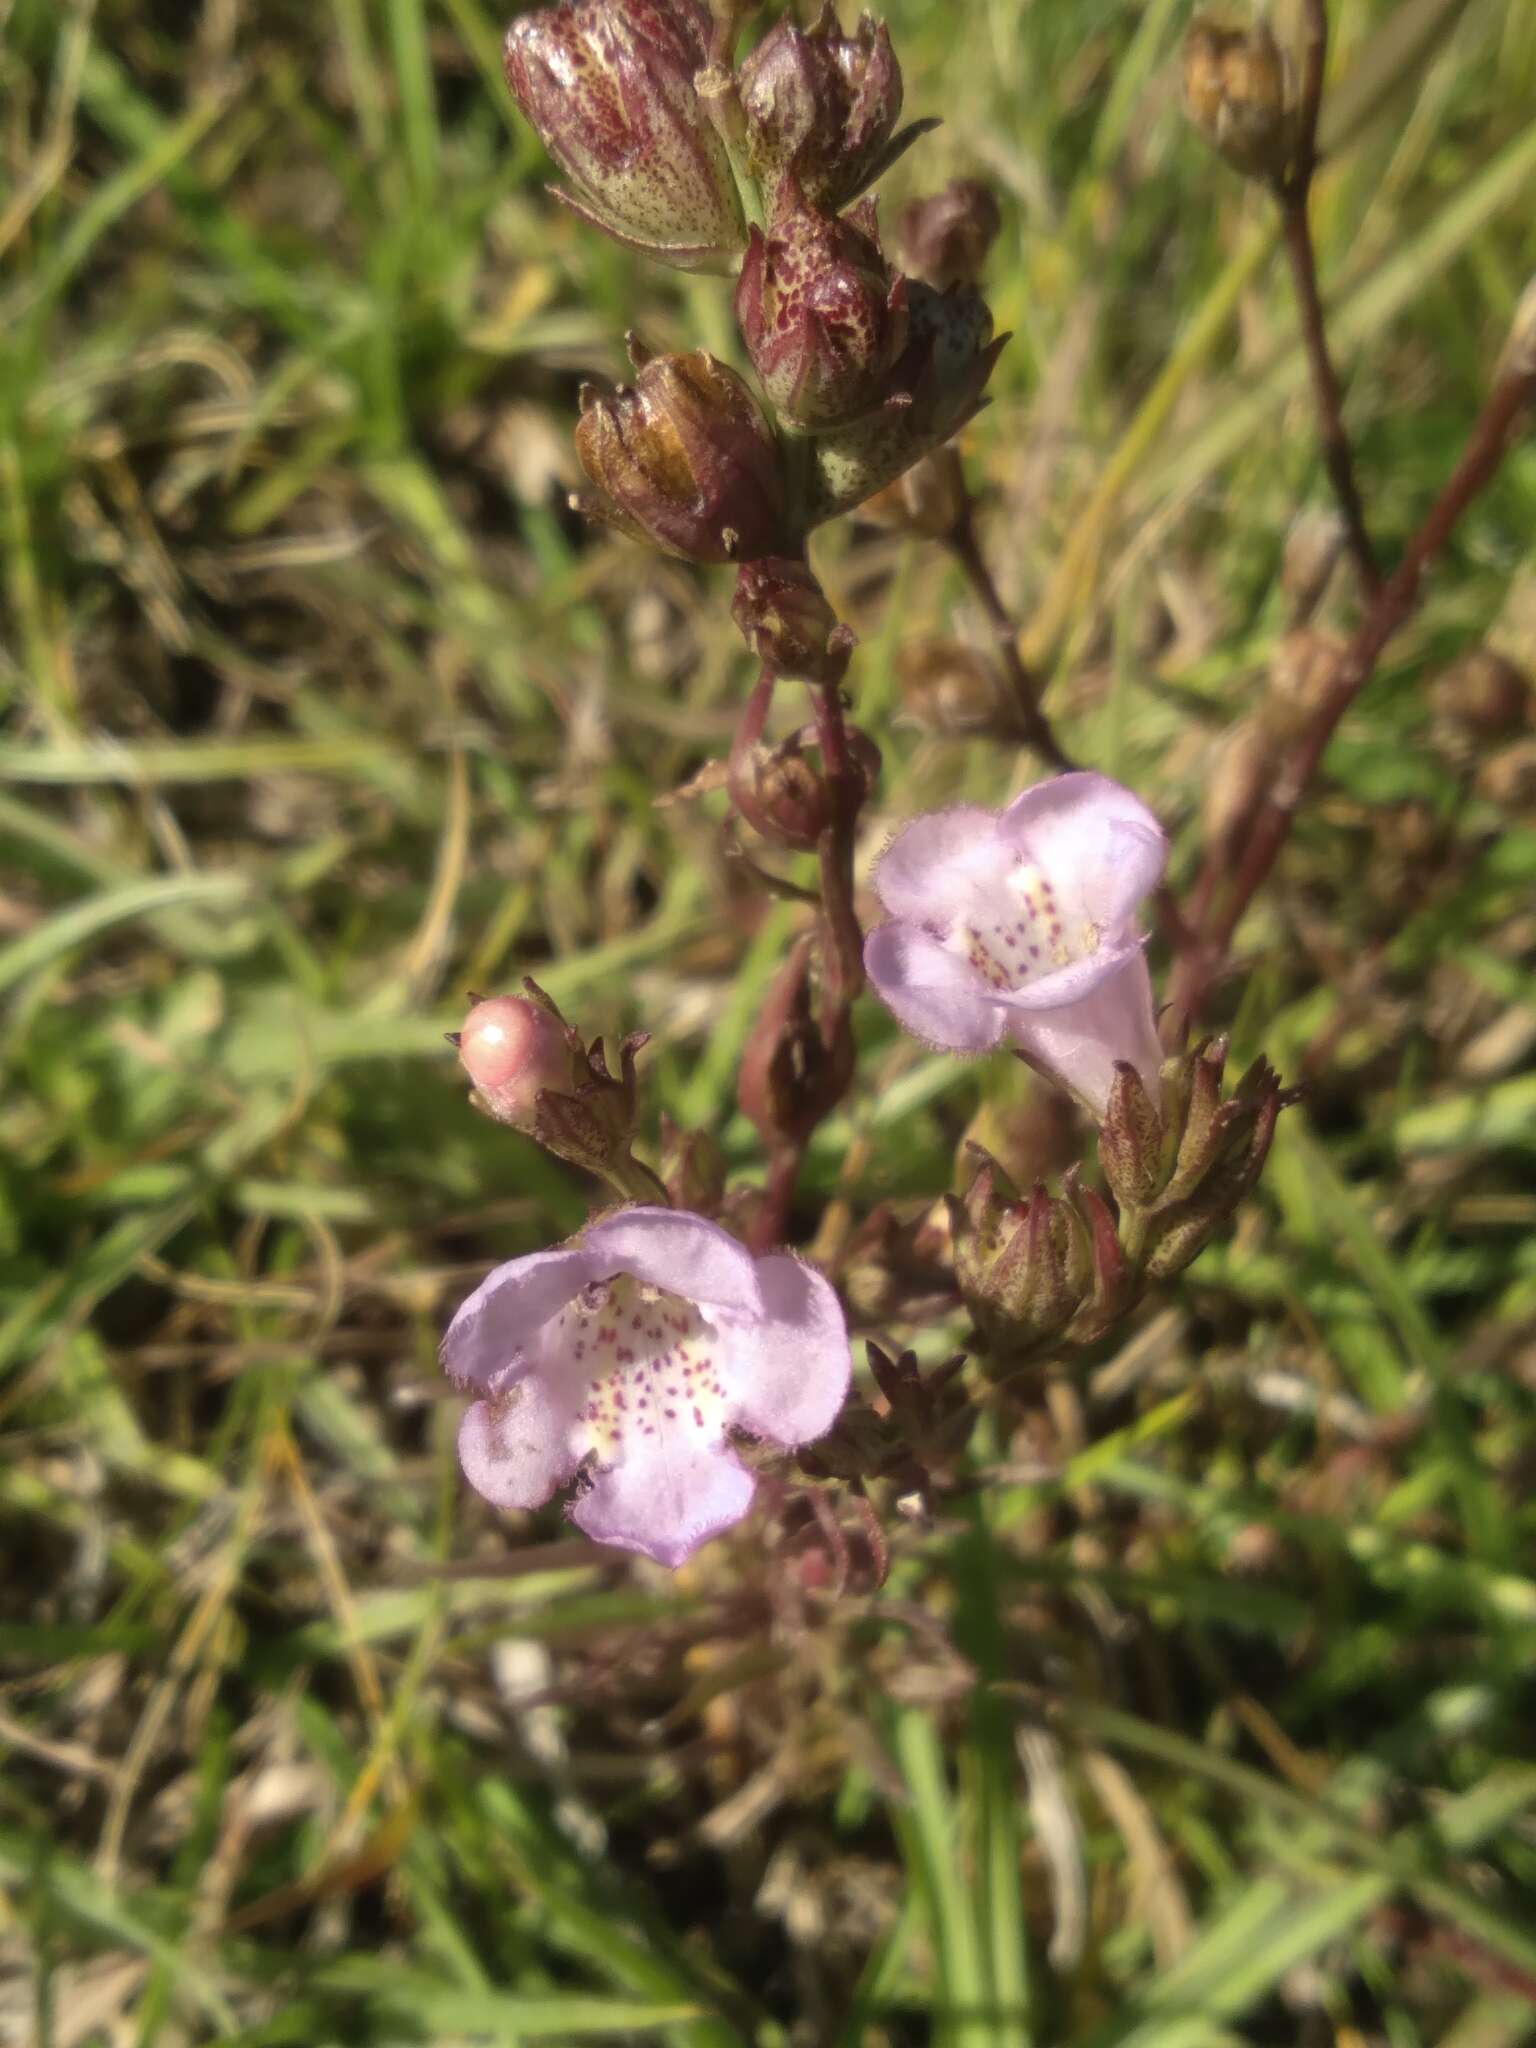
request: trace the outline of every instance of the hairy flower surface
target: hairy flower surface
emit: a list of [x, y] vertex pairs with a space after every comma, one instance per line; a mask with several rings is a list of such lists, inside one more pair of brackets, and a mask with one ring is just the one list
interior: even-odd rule
[[1162, 1060], [1136, 910], [1164, 872], [1167, 842], [1155, 818], [1129, 790], [1102, 775], [1080, 771], [1036, 784], [999, 813], [968, 805], [919, 817], [898, 835], [876, 868], [875, 885], [890, 919], [866, 940], [865, 965], [878, 992], [906, 1028], [937, 1046], [972, 1053], [1010, 1041], [1102, 1118], [1120, 1060], [1133, 1066], [1156, 1097]]
[[557, 194], [565, 205], [616, 239], [679, 269], [732, 270], [744, 239], [744, 224], [727, 153], [694, 89], [694, 77], [708, 61], [709, 12], [694, 0], [569, 0], [522, 16], [508, 32], [504, 54], [506, 77], [519, 106], [577, 191]]
[[601, 1221], [564, 1246], [510, 1261], [496, 1269], [457, 1312], [443, 1341], [442, 1364], [450, 1379], [479, 1393], [460, 1426], [459, 1455], [468, 1480], [485, 1498], [503, 1509], [535, 1509], [589, 1464], [593, 1478], [572, 1507], [572, 1519], [588, 1536], [674, 1566], [748, 1512], [756, 1482], [726, 1440], [732, 1428], [790, 1449], [828, 1430], [846, 1398], [852, 1364], [843, 1313], [833, 1289], [817, 1271], [788, 1254], [755, 1257], [720, 1227], [692, 1213], [636, 1205]]

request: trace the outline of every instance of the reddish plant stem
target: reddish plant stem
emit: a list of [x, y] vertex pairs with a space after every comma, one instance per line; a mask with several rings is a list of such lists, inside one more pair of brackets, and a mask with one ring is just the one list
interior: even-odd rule
[[834, 683], [811, 687], [824, 767], [832, 800], [832, 816], [818, 847], [825, 928], [822, 967], [823, 993], [822, 1035], [830, 1045], [836, 1030], [864, 984], [863, 939], [855, 904], [854, 862], [857, 820], [864, 790], [850, 752], [839, 689]]
[[1373, 598], [1381, 588], [1381, 572], [1369, 534], [1355, 476], [1352, 451], [1343, 422], [1343, 390], [1329, 347], [1309, 218], [1310, 195], [1318, 160], [1316, 141], [1322, 103], [1329, 33], [1326, 0], [1307, 0], [1303, 12], [1302, 80], [1293, 160], [1285, 176], [1276, 183], [1275, 195], [1281, 214], [1284, 243], [1291, 270], [1318, 421], [1324, 464], [1345, 525], [1346, 543], [1366, 597]]
[[770, 1154], [762, 1199], [752, 1215], [747, 1235], [749, 1248], [758, 1255], [770, 1251], [783, 1242], [805, 1148], [805, 1140], [785, 1137], [773, 1148]]
[[945, 541], [993, 629], [998, 654], [1010, 687], [1022, 739], [1059, 771], [1070, 771], [1077, 765], [1060, 744], [1040, 704], [1042, 684], [1021, 659], [1017, 644], [1017, 626], [1002, 598], [979, 543], [974, 520], [974, 501], [967, 495], [964, 509]]
[[[1323, 701], [1277, 777], [1254, 822], [1234, 878], [1202, 934], [1203, 950], [1186, 958], [1173, 1005], [1186, 1024], [1195, 1020], [1223, 963], [1237, 927], [1252, 898], [1268, 876], [1288, 836], [1297, 807], [1312, 782], [1336, 728], [1374, 670], [1384, 648], [1414, 612], [1425, 571], [1440, 552], [1473, 499], [1489, 484], [1500, 466], [1521, 413], [1536, 400], [1536, 363], [1527, 355], [1517, 358], [1498, 380], [1452, 474], [1336, 664]], [[1207, 874], [1213, 887], [1216, 873], [1208, 856]]]
[[1344, 523], [1346, 545], [1366, 598], [1373, 598], [1381, 588], [1381, 572], [1369, 534], [1354, 472], [1352, 452], [1342, 418], [1343, 392], [1327, 343], [1324, 313], [1319, 290], [1305, 191], [1293, 198], [1281, 198], [1283, 236], [1298, 303], [1302, 335], [1310, 371], [1324, 465]]
[[[781, 1128], [764, 1127], [762, 1110], [755, 1117], [768, 1140], [768, 1165], [763, 1193], [748, 1227], [750, 1248], [762, 1252], [785, 1240], [800, 1168], [812, 1133], [846, 1093], [853, 1077], [851, 1009], [864, 984], [863, 935], [857, 914], [854, 866], [858, 818], [866, 790], [852, 753], [838, 684], [810, 684], [830, 814], [817, 846], [820, 875], [820, 1012], [815, 1028], [821, 1044], [807, 1079], [801, 1114]], [[743, 755], [760, 741], [777, 676], [765, 668], [745, 706], [733, 753]]]

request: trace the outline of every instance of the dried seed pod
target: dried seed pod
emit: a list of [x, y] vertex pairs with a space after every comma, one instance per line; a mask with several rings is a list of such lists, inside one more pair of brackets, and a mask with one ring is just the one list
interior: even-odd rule
[[521, 109], [576, 190], [554, 194], [574, 212], [613, 238], [676, 268], [730, 272], [745, 242], [745, 224], [726, 148], [695, 91], [694, 78], [707, 61], [711, 25], [708, 10], [693, 0], [570, 0], [522, 15], [509, 30], [504, 47], [505, 77]]
[[860, 422], [819, 433], [810, 441], [811, 471], [806, 503], [807, 525], [813, 525], [858, 506], [960, 430], [981, 407], [983, 391], [1007, 336], [992, 338], [991, 314], [979, 294], [961, 287], [943, 295], [913, 283], [907, 297], [909, 343], [890, 376], [891, 394], [880, 409]]
[[738, 573], [732, 608], [732, 618], [759, 662], [779, 676], [829, 684], [840, 683], [856, 640], [852, 630], [839, 622], [816, 577], [804, 561], [782, 557], [772, 557], [744, 564]]
[[638, 372], [634, 385], [604, 393], [591, 384], [583, 389], [576, 438], [577, 457], [601, 495], [573, 500], [587, 514], [673, 554], [703, 562], [739, 561], [781, 552], [786, 544], [785, 489], [779, 447], [772, 430], [742, 378], [706, 352], [650, 357], [632, 342]]
[[905, 281], [888, 271], [873, 228], [873, 201], [863, 224], [823, 216], [801, 203], [781, 208], [767, 234], [752, 229], [734, 302], [738, 324], [765, 392], [780, 417], [795, 430], [814, 430], [867, 416], [889, 393], [891, 374], [903, 350], [907, 332]]
[[1199, 16], [1187, 31], [1183, 48], [1183, 87], [1185, 110], [1192, 124], [1230, 165], [1245, 175], [1278, 184], [1291, 169], [1297, 142], [1297, 92], [1292, 68], [1265, 21], [1244, 29]]
[[914, 723], [929, 732], [954, 737], [1015, 736], [992, 665], [978, 652], [955, 641], [929, 640], [906, 644], [897, 653], [896, 664], [904, 713]]

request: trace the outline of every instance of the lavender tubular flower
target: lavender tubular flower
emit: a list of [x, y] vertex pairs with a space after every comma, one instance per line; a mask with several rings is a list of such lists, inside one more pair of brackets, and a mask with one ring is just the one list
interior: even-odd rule
[[896, 134], [903, 98], [902, 76], [885, 25], [865, 14], [852, 37], [840, 33], [834, 4], [829, 0], [812, 30], [804, 32], [786, 14], [740, 67], [740, 92], [746, 123], [745, 153], [748, 168], [770, 196], [770, 212], [776, 212], [780, 180], [792, 173], [805, 200], [832, 212], [852, 201], [889, 168], [934, 121], [917, 122]]
[[785, 549], [785, 495], [780, 452], [772, 430], [748, 388], [736, 374], [704, 351], [650, 358], [632, 340], [631, 353], [638, 366], [635, 384], [606, 393], [584, 386], [575, 440], [581, 465], [601, 495], [576, 499], [578, 508], [630, 535], [684, 558], [715, 564], [779, 554]]
[[1156, 820], [1131, 792], [1100, 774], [1065, 774], [1031, 787], [1000, 813], [969, 805], [920, 817], [898, 835], [876, 869], [875, 886], [890, 919], [866, 940], [865, 964], [875, 989], [907, 1029], [940, 1047], [977, 1053], [1008, 1041], [1103, 1118], [1121, 1061], [1130, 1064], [1156, 1099], [1162, 1062], [1145, 959], [1134, 913], [1164, 872], [1167, 842]]
[[[863, 227], [797, 206], [782, 211], [766, 236], [753, 228], [736, 293], [736, 318], [764, 390], [779, 415], [793, 427], [809, 430], [847, 422], [873, 411], [884, 396], [906, 340], [905, 281], [889, 273], [877, 241]], [[867, 225], [874, 227], [872, 201]]]
[[727, 273], [734, 269], [746, 235], [738, 193], [725, 147], [694, 90], [694, 76], [707, 62], [711, 18], [696, 0], [567, 0], [562, 4], [522, 16], [507, 34], [504, 52], [505, 75], [521, 109], [576, 190], [554, 194], [575, 213], [615, 239], [676, 268]]
[[638, 1205], [615, 1213], [564, 1246], [510, 1261], [495, 1270], [457, 1312], [442, 1345], [447, 1376], [478, 1394], [460, 1426], [459, 1455], [469, 1483], [498, 1508], [538, 1508], [587, 1466], [593, 1478], [571, 1507], [572, 1520], [592, 1538], [675, 1566], [747, 1513], [756, 1483], [727, 1443], [732, 1428], [789, 1449], [808, 1443], [830, 1429], [847, 1394], [852, 1364], [843, 1313], [833, 1289], [813, 1268], [786, 1254], [755, 1258], [719, 1226], [687, 1212]]

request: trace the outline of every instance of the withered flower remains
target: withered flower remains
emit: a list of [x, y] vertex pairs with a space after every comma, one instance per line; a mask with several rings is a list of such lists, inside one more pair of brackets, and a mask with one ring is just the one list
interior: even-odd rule
[[634, 385], [605, 393], [590, 384], [582, 390], [575, 448], [584, 470], [601, 495], [577, 500], [584, 512], [672, 554], [708, 564], [742, 561], [783, 551], [785, 496], [780, 452], [772, 430], [742, 378], [704, 351], [651, 357], [631, 337], [630, 352], [638, 370]]
[[833, 0], [828, 0], [814, 28], [804, 32], [786, 15], [767, 35], [740, 68], [740, 92], [746, 123], [745, 151], [748, 168], [768, 194], [770, 214], [776, 211], [776, 189], [784, 174], [792, 174], [805, 201], [833, 212], [855, 199], [896, 161], [917, 137], [937, 124], [923, 120], [897, 132], [903, 97], [902, 77], [885, 25], [864, 14], [853, 37], [841, 34]]

